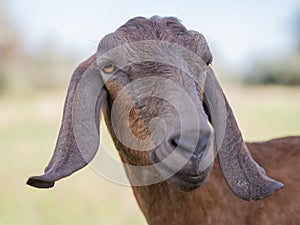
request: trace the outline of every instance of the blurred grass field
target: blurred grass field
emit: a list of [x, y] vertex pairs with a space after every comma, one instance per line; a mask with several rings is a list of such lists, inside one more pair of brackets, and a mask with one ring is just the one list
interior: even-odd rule
[[[12, 94], [6, 94], [0, 97], [0, 145], [3, 156], [1, 158], [0, 207], [0, 224], [7, 225], [51, 225], [56, 224], [73, 225], [86, 224], [121, 225], [145, 224], [145, 221], [136, 203], [130, 188], [118, 185], [105, 180], [94, 173], [92, 169], [87, 167], [70, 177], [58, 182], [54, 188], [49, 190], [37, 190], [25, 185], [28, 176], [41, 174], [52, 154], [60, 124], [65, 92], [53, 92], [20, 95]], [[300, 87], [257, 86], [224, 85], [224, 90], [235, 112], [236, 117], [246, 140], [256, 141], [289, 135], [300, 135]], [[102, 134], [102, 139], [109, 141], [106, 134]]]

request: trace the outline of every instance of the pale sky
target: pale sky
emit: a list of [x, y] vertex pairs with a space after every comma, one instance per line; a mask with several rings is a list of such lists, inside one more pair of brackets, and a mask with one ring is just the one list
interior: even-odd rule
[[38, 0], [5, 0], [14, 23], [21, 31], [23, 42], [27, 49], [36, 49], [48, 40], [54, 41], [62, 51], [67, 51], [78, 55], [79, 60], [85, 59], [95, 51], [99, 40], [105, 35], [112, 32], [129, 19], [136, 16], [150, 17], [154, 15], [165, 16], [174, 16], [180, 19], [187, 28], [196, 30], [204, 34], [214, 55], [214, 63], [238, 70], [247, 67], [254, 58], [270, 58], [288, 53], [293, 47], [295, 43], [293, 38], [292, 25], [295, 14], [300, 11], [300, 0], [270, 0], [260, 1], [256, 0], [250, 1], [218, 1], [214, 0], [208, 1], [202, 1], [174, 0], [170, 1], [156, 0], [111, 1], [87, 0], [83, 1], [59, 0], [44, 1]]

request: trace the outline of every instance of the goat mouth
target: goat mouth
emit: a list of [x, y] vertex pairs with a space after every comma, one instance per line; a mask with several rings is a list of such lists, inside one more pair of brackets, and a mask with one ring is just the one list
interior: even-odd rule
[[187, 191], [185, 192], [191, 191], [201, 186], [205, 181], [207, 177], [207, 174], [205, 173], [199, 174], [189, 174], [183, 173], [180, 171], [173, 176], [168, 179], [167, 181], [175, 186], [182, 191]]
[[156, 166], [161, 176], [165, 177], [167, 182], [173, 185], [179, 189], [179, 190], [184, 191], [186, 192], [191, 191], [201, 186], [205, 181], [208, 176], [208, 171], [197, 171], [199, 172], [190, 171], [184, 168], [180, 168], [177, 172], [162, 163], [154, 152], [151, 155], [151, 157], [153, 162]]

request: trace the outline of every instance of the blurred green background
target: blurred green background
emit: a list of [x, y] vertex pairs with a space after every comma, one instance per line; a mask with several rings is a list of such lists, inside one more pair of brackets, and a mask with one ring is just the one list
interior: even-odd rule
[[[100, 177], [88, 167], [61, 181], [52, 190], [37, 190], [25, 185], [28, 176], [41, 173], [52, 154], [59, 128], [68, 81], [72, 72], [78, 63], [87, 56], [75, 51], [76, 46], [71, 45], [66, 48], [62, 46], [70, 40], [63, 42], [56, 40], [64, 37], [47, 34], [35, 37], [40, 43], [36, 45], [29, 44], [28, 33], [38, 30], [35, 26], [39, 18], [32, 19], [31, 23], [19, 14], [22, 10], [26, 10], [34, 15], [40, 3], [30, 0], [24, 9], [16, 6], [22, 1], [9, 1], [0, 0], [0, 146], [2, 154], [0, 176], [0, 225], [11, 225], [70, 224], [74, 225], [85, 224], [145, 224], [145, 220], [139, 210], [130, 188], [115, 184]], [[300, 14], [291, 10], [287, 21], [274, 21], [279, 27], [285, 27], [289, 37], [286, 41], [288, 48], [281, 52], [268, 52], [273, 57], [248, 57], [244, 70], [235, 70], [228, 67], [226, 62], [217, 59], [223, 57], [219, 47], [212, 48], [216, 61], [214, 65], [224, 90], [235, 112], [238, 122], [246, 140], [259, 141], [289, 135], [300, 135]], [[75, 26], [77, 30], [84, 33], [84, 24], [73, 24], [72, 19], [81, 18], [80, 9], [70, 4], [70, 11], [78, 11], [70, 19], [65, 8], [65, 17], [58, 17], [62, 26]], [[129, 12], [114, 18], [119, 25], [108, 28], [112, 31], [131, 17], [144, 11], [131, 12], [124, 4], [122, 9]], [[44, 7], [40, 13], [55, 12], [60, 5], [54, 1], [51, 8]], [[107, 146], [112, 146], [109, 136], [103, 130], [101, 140]], [[223, 21], [215, 15], [206, 15], [208, 20], [214, 18], [219, 24]], [[167, 14], [177, 15], [175, 10], [168, 12], [166, 6], [162, 6]], [[102, 19], [103, 23], [98, 24], [99, 28], [108, 26], [108, 22]], [[207, 38], [210, 44], [210, 37], [214, 43], [219, 41], [211, 34]], [[178, 16], [184, 22], [190, 18], [183, 14]], [[91, 1], [101, 13], [102, 5]], [[105, 16], [115, 3], [111, 3], [111, 8], [105, 7]], [[150, 13], [163, 15], [164, 11], [154, 11]], [[39, 23], [51, 23], [53, 17]], [[98, 43], [87, 41], [95, 49]], [[247, 19], [240, 12], [239, 17], [242, 21]], [[91, 55], [94, 50], [88, 49], [83, 50]], [[180, 12], [180, 3], [173, 1]], [[74, 40], [78, 35], [73, 30]], [[228, 6], [227, 11], [233, 10]], [[198, 20], [199, 25], [204, 21]], [[65, 0], [61, 4], [68, 4]]]

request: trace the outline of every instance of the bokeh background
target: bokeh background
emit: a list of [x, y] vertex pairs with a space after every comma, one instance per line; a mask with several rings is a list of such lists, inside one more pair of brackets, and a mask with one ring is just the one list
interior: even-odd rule
[[[255, 141], [290, 135], [300, 135], [300, 4], [298, 0], [275, 0], [239, 2], [235, 1], [158, 1], [101, 1], [91, 0], [81, 1], [62, 0], [42, 1], [0, 0], [0, 147], [2, 155], [0, 161], [0, 225], [81, 224], [145, 224], [145, 220], [139, 210], [130, 188], [119, 185], [102, 178], [88, 167], [56, 184], [55, 188], [48, 190], [37, 190], [25, 185], [28, 176], [41, 173], [52, 153], [58, 133], [67, 86], [72, 72], [78, 63], [84, 60], [95, 51], [99, 40], [134, 16], [150, 17], [154, 15], [178, 17], [187, 28], [197, 30], [204, 34], [207, 39], [214, 56], [213, 66], [235, 112], [238, 122], [246, 140]], [[107, 148], [113, 148], [108, 135], [103, 130], [101, 140]]]

